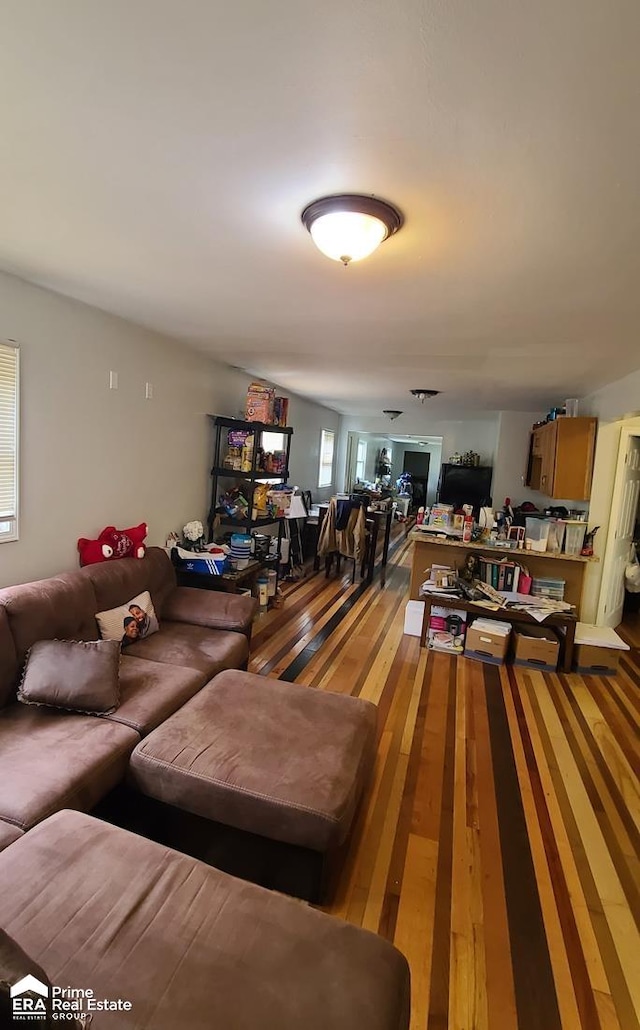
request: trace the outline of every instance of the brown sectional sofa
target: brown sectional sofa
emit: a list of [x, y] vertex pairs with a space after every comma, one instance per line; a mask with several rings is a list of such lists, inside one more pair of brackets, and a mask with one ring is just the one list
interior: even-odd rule
[[[150, 548], [143, 560], [127, 559], [91, 566], [44, 580], [0, 590], [0, 848], [11, 835], [4, 825], [24, 832], [58, 809], [73, 808], [88, 811], [126, 775], [130, 754], [142, 737], [176, 711], [221, 670], [246, 667], [255, 602], [244, 597], [178, 587], [172, 563], [161, 548]], [[160, 622], [160, 632], [131, 646], [122, 657], [120, 671], [121, 704], [112, 715], [97, 717], [22, 705], [14, 699], [26, 654], [35, 641], [49, 639], [96, 640], [99, 636], [95, 613], [121, 605], [144, 590], [149, 590]]]
[[[357, 699], [319, 695], [315, 691], [230, 671], [246, 668], [254, 602], [241, 597], [177, 587], [174, 570], [164, 550], [151, 548], [143, 560], [126, 559], [0, 591], [0, 927], [59, 985], [93, 989], [97, 996], [130, 999], [132, 1011], [94, 1016], [93, 1027], [208, 1030], [219, 1026], [229, 1030], [352, 1030], [406, 1030], [409, 1024], [409, 973], [405, 958], [385, 940], [87, 814], [127, 776], [151, 796], [162, 797], [170, 759], [175, 777], [203, 777], [194, 752], [183, 770], [184, 734], [197, 740], [204, 726], [208, 785], [197, 805], [183, 806], [215, 820], [230, 805], [229, 822], [275, 838], [321, 848], [344, 839], [371, 759], [376, 710]], [[49, 639], [97, 640], [96, 613], [122, 604], [149, 589], [160, 623], [159, 632], [128, 647], [120, 663], [120, 705], [113, 713], [99, 717], [21, 704], [14, 698], [26, 654], [35, 641]], [[262, 767], [269, 782], [251, 783], [256, 769], [244, 759], [271, 733], [273, 753]], [[290, 784], [276, 759], [302, 732], [299, 765], [289, 763]], [[129, 759], [149, 740], [154, 746], [132, 767]], [[243, 736], [249, 711], [252, 722], [246, 741]], [[186, 801], [196, 785], [187, 778]]]
[[177, 852], [81, 813], [65, 811], [50, 817], [0, 854], [0, 924], [57, 985], [93, 990], [96, 998], [129, 1000], [132, 1010], [97, 1014], [90, 1029], [151, 1030], [353, 1030], [405, 1030], [409, 1024], [409, 972], [405, 958], [389, 943], [376, 935], [228, 875]]

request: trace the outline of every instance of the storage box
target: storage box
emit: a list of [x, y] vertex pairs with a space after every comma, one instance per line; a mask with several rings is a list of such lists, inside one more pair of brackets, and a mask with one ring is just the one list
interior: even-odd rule
[[503, 665], [508, 648], [512, 628], [501, 623], [491, 626], [488, 620], [477, 620], [467, 628], [464, 652], [465, 657], [496, 665]]
[[275, 389], [254, 382], [250, 384], [247, 393], [245, 415], [246, 421], [256, 421], [273, 425], [274, 417], [273, 413], [274, 407]]
[[193, 553], [191, 557], [187, 558], [178, 558], [176, 561], [177, 568], [182, 571], [196, 573], [203, 575], [222, 575], [228, 566], [226, 555], [213, 557], [205, 552], [201, 553]]
[[437, 606], [431, 606], [428, 633], [428, 647], [433, 650], [456, 654], [463, 654], [464, 644], [467, 615], [466, 611]]
[[514, 664], [538, 669], [544, 671], [555, 671], [557, 667], [559, 654], [559, 640], [552, 629], [539, 626], [530, 626], [516, 625], [513, 632], [514, 646]]
[[578, 622], [576, 629], [573, 667], [577, 672], [587, 675], [616, 675], [621, 653], [630, 648], [612, 628], [595, 626]]
[[404, 634], [420, 637], [424, 612], [425, 602], [418, 600], [411, 600], [406, 604], [404, 626]]

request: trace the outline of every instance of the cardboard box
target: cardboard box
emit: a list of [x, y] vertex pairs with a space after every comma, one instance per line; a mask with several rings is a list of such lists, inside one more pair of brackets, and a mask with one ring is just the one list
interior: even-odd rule
[[616, 675], [619, 663], [620, 650], [585, 644], [577, 644], [574, 649], [574, 667], [577, 672], [587, 675]]
[[514, 643], [514, 664], [544, 671], [556, 671], [558, 662], [560, 642], [553, 629], [540, 626], [521, 625], [514, 625], [513, 635]]
[[261, 384], [253, 382], [248, 388], [246, 401], [245, 416], [246, 421], [257, 421], [268, 424], [273, 424], [274, 419], [273, 415], [275, 392], [274, 388], [266, 387]]
[[510, 632], [499, 632], [494, 629], [490, 629], [484, 624], [473, 623], [467, 629], [464, 653], [466, 657], [496, 665], [503, 664], [509, 646]]
[[630, 648], [611, 627], [599, 627], [579, 622], [576, 628], [573, 665], [577, 672], [587, 675], [614, 675], [617, 673], [621, 652]]
[[447, 653], [463, 654], [467, 615], [466, 611], [432, 605], [430, 614], [427, 643], [430, 649]]
[[411, 600], [406, 604], [404, 626], [404, 634], [420, 637], [422, 628], [422, 624], [424, 613], [425, 602], [418, 600]]

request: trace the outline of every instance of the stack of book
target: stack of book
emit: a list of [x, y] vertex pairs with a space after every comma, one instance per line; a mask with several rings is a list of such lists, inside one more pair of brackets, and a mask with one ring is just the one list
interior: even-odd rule
[[480, 557], [480, 577], [481, 581], [500, 591], [517, 592], [522, 568], [516, 562], [505, 559], [501, 560], [496, 560]]

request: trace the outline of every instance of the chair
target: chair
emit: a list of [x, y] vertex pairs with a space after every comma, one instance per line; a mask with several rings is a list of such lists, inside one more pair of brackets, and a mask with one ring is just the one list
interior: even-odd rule
[[[342, 557], [353, 561], [352, 583], [355, 583], [356, 563], [361, 562], [361, 573], [363, 577], [366, 566], [367, 552], [367, 540], [370, 535], [366, 517], [367, 498], [352, 495], [351, 497], [338, 498], [332, 497], [319, 532], [318, 556], [325, 555], [325, 575], [329, 577], [335, 557], [337, 571], [339, 575]], [[343, 526], [339, 524], [344, 518], [347, 513], [347, 520]], [[324, 528], [329, 518], [328, 529]], [[362, 546], [358, 546], [361, 538]], [[342, 508], [343, 503], [347, 508]]]

